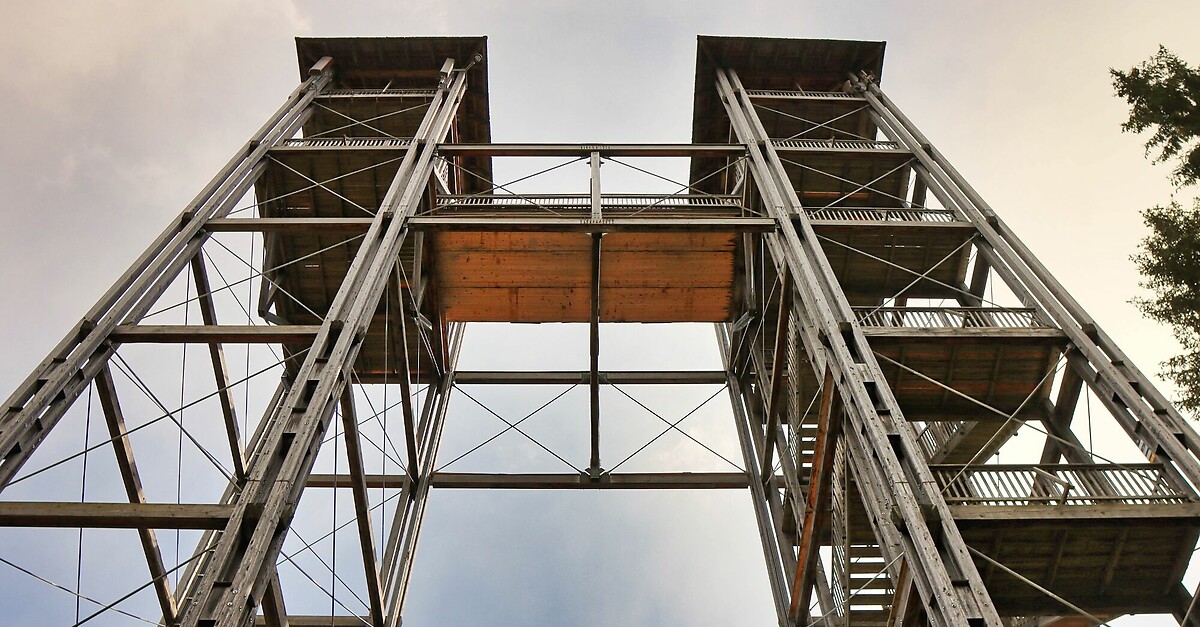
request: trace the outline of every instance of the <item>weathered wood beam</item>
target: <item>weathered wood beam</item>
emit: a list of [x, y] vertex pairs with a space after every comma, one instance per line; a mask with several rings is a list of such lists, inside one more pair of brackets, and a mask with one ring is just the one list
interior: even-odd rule
[[256, 624], [261, 624], [267, 627], [294, 627], [295, 624], [290, 621], [287, 613], [281, 586], [276, 572], [270, 578], [260, 606], [263, 614], [257, 617]]
[[804, 626], [808, 621], [808, 610], [812, 586], [819, 556], [819, 539], [827, 523], [830, 512], [829, 503], [836, 446], [842, 429], [842, 408], [833, 372], [827, 367], [824, 376], [818, 418], [817, 432], [811, 473], [809, 478], [804, 518], [799, 540], [799, 549], [789, 611], [789, 617], [795, 625]]
[[370, 606], [370, 624], [374, 627], [384, 627], [385, 612], [380, 574], [376, 562], [375, 543], [372, 527], [370, 502], [368, 497], [358, 424], [358, 420], [353, 398], [353, 387], [345, 387], [341, 397], [341, 416], [343, 425], [350, 481], [355, 509], [368, 598]]
[[699, 216], [674, 218], [649, 216], [645, 217], [623, 217], [613, 216], [602, 218], [583, 216], [577, 218], [565, 217], [546, 217], [466, 216], [443, 215], [412, 218], [410, 225], [413, 230], [452, 232], [533, 232], [602, 233], [711, 232], [715, 233], [730, 232], [761, 233], [774, 231], [776, 227], [775, 221], [769, 218], [749, 217], [707, 217]]
[[[145, 504], [145, 496], [125, 422], [109, 367], [106, 363], [95, 378], [95, 385], [110, 436], [118, 467], [128, 499], [131, 504]], [[164, 621], [168, 625], [174, 622], [178, 614], [178, 607], [172, 592], [156, 535], [152, 528], [138, 528], [138, 535], [148, 567]]]
[[[396, 351], [395, 359], [399, 361], [398, 367], [399, 375], [395, 380], [400, 384], [402, 416], [405, 429], [405, 435], [408, 472], [409, 476], [415, 480], [419, 466], [417, 444], [416, 424], [415, 420], [410, 377], [411, 369], [407, 334], [408, 320], [407, 309], [403, 292], [398, 292], [398, 298], [401, 309], [401, 318], [404, 322], [398, 325], [400, 337], [400, 350]], [[400, 267], [397, 263], [395, 270], [398, 291], [400, 278]]]
[[[287, 617], [286, 626], [291, 627], [362, 627], [364, 623], [369, 624], [368, 617], [337, 615], [330, 616], [312, 615], [295, 615]], [[277, 627], [267, 617], [257, 616], [254, 625], [258, 627]]]
[[489, 144], [440, 144], [437, 151], [443, 156], [536, 156], [589, 157], [594, 151], [605, 157], [631, 156], [646, 157], [689, 157], [693, 156], [736, 157], [746, 153], [745, 146], [733, 144], [562, 144], [540, 143], [493, 143]]
[[772, 366], [766, 415], [765, 437], [761, 455], [760, 467], [762, 475], [761, 480], [765, 482], [773, 472], [774, 434], [779, 427], [782, 408], [784, 372], [786, 367], [787, 341], [791, 306], [794, 296], [792, 292], [792, 279], [790, 273], [785, 266], [781, 271], [780, 280], [781, 286]]
[[211, 232], [262, 232], [307, 233], [313, 232], [330, 233], [358, 233], [365, 232], [372, 222], [372, 218], [315, 218], [307, 217], [285, 218], [271, 217], [269, 218], [222, 218], [209, 220], [205, 225], [205, 229]]
[[116, 343], [188, 343], [213, 345], [226, 343], [249, 344], [261, 344], [309, 343], [314, 339], [320, 327], [316, 325], [288, 325], [284, 326], [262, 325], [216, 325], [207, 323], [203, 325], [119, 325], [109, 336]]
[[[556, 232], [571, 233], [644, 232], [741, 232], [752, 233], [771, 232], [777, 227], [771, 218], [720, 216], [709, 217], [699, 216], [672, 218], [650, 216], [644, 217], [611, 217], [606, 219], [558, 217], [473, 216], [436, 215], [411, 218], [409, 224], [412, 231], [459, 232]], [[210, 220], [205, 227], [213, 232], [342, 233], [364, 233], [370, 225], [370, 218], [227, 218]]]
[[[454, 381], [456, 385], [552, 385], [587, 384], [590, 379], [590, 371], [522, 371], [518, 372], [496, 371], [461, 371], [455, 373]], [[726, 382], [725, 373], [718, 371], [599, 371], [599, 379], [601, 383], [620, 385], [646, 384], [667, 385], [692, 384], [722, 384]]]
[[951, 503], [948, 507], [961, 530], [1001, 524], [1007, 529], [1065, 524], [1076, 527], [1095, 526], [1119, 526], [1123, 524], [1174, 526], [1193, 526], [1200, 515], [1200, 503], [1126, 504], [1111, 504], [1097, 503], [1082, 507], [1065, 507], [1054, 504], [999, 506], [964, 505]]
[[116, 528], [139, 529], [223, 529], [233, 508], [227, 505], [194, 504], [66, 502], [13, 502], [0, 502], [0, 527]]
[[923, 610], [913, 576], [909, 569], [907, 559], [901, 562], [901, 569], [898, 583], [894, 590], [887, 621], [886, 627], [914, 627], [919, 624], [919, 617]]
[[[628, 473], [604, 474], [596, 482], [585, 476], [568, 473], [509, 474], [505, 473], [441, 473], [432, 474], [431, 485], [435, 488], [460, 489], [689, 489], [740, 489], [749, 486], [744, 473], [707, 472], [703, 473]], [[307, 488], [344, 488], [352, 485], [350, 476], [343, 474], [314, 474], [308, 479]], [[364, 475], [365, 487], [399, 489], [407, 486], [408, 478], [402, 474]]]
[[[1070, 431], [1072, 420], [1080, 397], [1082, 392], [1083, 380], [1075, 369], [1068, 364], [1064, 371], [1053, 412], [1048, 421], [1054, 425], [1047, 424], [1047, 430], [1054, 434]], [[1067, 445], [1051, 437], [1047, 437], [1039, 463], [1044, 464], [1052, 464], [1057, 463], [1063, 454], [1070, 452], [1066, 450]], [[1078, 454], [1070, 456], [1078, 459]]]
[[[592, 478], [597, 478], [601, 475], [600, 456], [600, 403], [599, 390], [600, 386], [599, 357], [600, 344], [599, 335], [600, 302], [601, 284], [600, 285], [602, 235], [593, 233], [591, 248], [591, 273], [590, 291], [591, 311], [589, 319], [589, 355], [590, 371], [589, 375], [590, 443], [590, 460], [588, 471]], [[597, 153], [593, 153], [593, 193], [598, 194], [599, 157]], [[597, 204], [593, 211], [600, 211]]]
[[[208, 342], [208, 350], [215, 380], [233, 466], [233, 474], [239, 485], [245, 479], [245, 460], [237, 418], [234, 398], [222, 345], [216, 342]], [[216, 312], [203, 254], [198, 254], [191, 259], [191, 264], [197, 292], [199, 306], [205, 327], [217, 327]]]

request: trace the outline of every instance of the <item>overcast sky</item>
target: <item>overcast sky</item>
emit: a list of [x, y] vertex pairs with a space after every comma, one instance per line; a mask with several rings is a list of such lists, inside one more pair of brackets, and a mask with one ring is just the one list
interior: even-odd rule
[[[1166, 330], [1144, 320], [1128, 301], [1140, 293], [1130, 256], [1145, 233], [1137, 210], [1172, 198], [1167, 169], [1144, 160], [1140, 138], [1119, 132], [1127, 107], [1113, 96], [1107, 68], [1132, 66], [1164, 44], [1194, 64], [1200, 63], [1200, 4], [1193, 2], [955, 2], [488, 2], [144, 2], [0, 3], [0, 48], [7, 88], [0, 105], [0, 295], [0, 332], [6, 355], [0, 362], [0, 391], [7, 395], [296, 85], [295, 36], [488, 35], [492, 130], [495, 141], [689, 141], [696, 34], [887, 40], [883, 87], [1144, 370], [1152, 371], [1176, 349]], [[693, 494], [499, 493], [434, 496], [405, 620], [405, 625], [631, 623], [677, 625], [771, 624], [772, 614], [748, 497], [743, 492]], [[481, 329], [463, 367], [582, 367], [587, 337], [580, 329], [522, 328], [506, 336]], [[610, 367], [713, 367], [717, 355], [706, 330], [684, 329], [650, 343], [652, 329], [609, 332], [605, 360]], [[83, 592], [110, 601], [146, 579], [132, 535], [88, 533]], [[0, 565], [0, 614], [16, 624], [71, 624], [74, 614], [72, 597]], [[76, 531], [33, 533], [0, 533], [0, 556], [74, 588]], [[554, 449], [581, 443], [585, 392], [574, 390], [542, 418], [540, 432]], [[610, 392], [614, 450], [628, 450], [656, 433], [657, 420]], [[462, 451], [500, 424], [458, 396], [442, 456]], [[536, 470], [562, 470], [511, 433], [460, 469], [477, 470], [522, 459]], [[686, 424], [725, 456], [738, 454], [723, 395]], [[644, 463], [728, 469], [724, 462], [677, 436]], [[329, 599], [284, 566], [293, 611], [328, 612]], [[562, 390], [546, 389], [518, 399], [484, 389], [477, 398], [518, 418]], [[677, 419], [715, 390], [692, 390], [654, 397], [662, 415]], [[329, 528], [329, 504], [318, 495], [302, 505], [317, 514], [301, 521], [310, 540]], [[63, 499], [78, 494], [78, 469], [19, 498], [65, 490]], [[353, 556], [355, 535], [339, 534], [337, 556]], [[528, 349], [551, 338], [557, 347], [575, 341], [579, 352]], [[127, 607], [153, 616], [153, 600], [144, 594]], [[328, 588], [318, 561], [303, 566]], [[524, 363], [495, 363], [496, 355], [520, 355]], [[56, 607], [48, 613], [24, 613], [26, 604]], [[343, 588], [348, 607], [362, 609]], [[120, 616], [107, 624], [138, 624]]]

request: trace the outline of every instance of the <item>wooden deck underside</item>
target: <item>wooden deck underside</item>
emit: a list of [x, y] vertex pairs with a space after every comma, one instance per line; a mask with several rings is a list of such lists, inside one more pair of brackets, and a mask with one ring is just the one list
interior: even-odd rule
[[865, 108], [866, 102], [860, 98], [801, 99], [797, 98], [754, 98], [756, 110], [768, 136], [777, 139], [791, 138], [798, 139], [874, 139], [877, 130]]
[[[1178, 582], [1200, 535], [1200, 503], [1181, 504], [1094, 506], [1052, 505], [994, 506], [950, 505], [951, 511], [967, 545], [1094, 614], [1168, 613], [1179, 606]], [[1028, 583], [1009, 574], [977, 555], [974, 561], [1001, 616], [1057, 615], [1074, 613]], [[852, 487], [849, 537], [853, 545], [866, 547], [874, 543], [874, 535], [857, 491]], [[851, 573], [862, 584], [884, 566], [882, 562], [866, 561]], [[878, 594], [881, 604], [889, 604], [890, 583], [882, 583], [866, 594]], [[853, 549], [864, 555], [878, 555], [877, 550]], [[827, 546], [831, 540], [827, 530], [820, 543]]]
[[[431, 249], [445, 318], [451, 321], [552, 322], [588, 322], [591, 310], [592, 238], [583, 233], [437, 233], [432, 239]], [[606, 322], [721, 322], [731, 320], [734, 297], [734, 267], [735, 235], [727, 233], [613, 233], [603, 236], [600, 260], [600, 320]]]
[[900, 206], [908, 185], [909, 171], [905, 164], [911, 160], [911, 154], [900, 150], [878, 149], [813, 150], [778, 147], [779, 155], [789, 178], [803, 205], [814, 207], [825, 206], [845, 196], [844, 205], [876, 207]]
[[[879, 356], [880, 365], [907, 419], [926, 421], [957, 420], [1005, 420], [1002, 416], [937, 384], [895, 365], [894, 361], [945, 384], [970, 397], [1006, 413], [1022, 408], [1022, 414], [1038, 407], [1049, 392], [1047, 373], [1056, 363], [1066, 339], [1060, 331], [1049, 329], [932, 329], [863, 327], [872, 348]], [[800, 373], [797, 392], [806, 405], [818, 387], [810, 369]]]
[[[1151, 519], [1106, 515], [1104, 507], [1041, 506], [1032, 508], [956, 507], [955, 518], [968, 545], [1077, 605], [1101, 615], [1170, 612], [1179, 606], [1177, 587], [1200, 533], [1197, 504], [1136, 507], [1145, 513], [1173, 511], [1175, 515]], [[976, 555], [974, 560], [1001, 615], [1048, 615], [1072, 612], [1057, 601]], [[975, 512], [976, 518], [960, 517], [967, 510], [992, 510]]]
[[912, 298], [954, 298], [962, 294], [955, 289], [964, 285], [969, 261], [969, 247], [964, 245], [974, 234], [974, 228], [967, 223], [840, 221], [823, 221], [813, 220], [813, 229], [822, 239], [821, 246], [850, 303], [856, 306], [877, 306], [882, 299], [903, 295]]

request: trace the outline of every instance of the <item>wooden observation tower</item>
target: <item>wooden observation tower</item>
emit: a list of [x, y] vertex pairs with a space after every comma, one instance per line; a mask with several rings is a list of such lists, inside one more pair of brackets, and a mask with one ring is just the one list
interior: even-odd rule
[[[691, 144], [518, 144], [491, 142], [485, 38], [298, 39], [302, 84], [7, 400], [0, 426], [0, 526], [136, 529], [164, 625], [400, 625], [429, 492], [440, 489], [733, 489], [750, 495], [779, 625], [1084, 625], [1129, 613], [1172, 613], [1181, 624], [1200, 626], [1200, 611], [1182, 581], [1200, 534], [1200, 436], [879, 87], [885, 48], [881, 42], [700, 37], [698, 44]], [[581, 385], [590, 390], [590, 454], [572, 474], [450, 473], [435, 464], [453, 391], [475, 385]], [[604, 469], [600, 391], [605, 385], [725, 385], [742, 455], [742, 472], [622, 473]], [[288, 615], [276, 568], [304, 491], [338, 491], [354, 501], [367, 612], [343, 617]], [[228, 481], [206, 504], [149, 502], [134, 432], [160, 419], [181, 425], [184, 410], [205, 413], [222, 446], [206, 452]], [[477, 322], [588, 324], [591, 369], [582, 371], [467, 371], [456, 368], [465, 326]], [[724, 368], [700, 371], [601, 371], [599, 323], [714, 323]], [[86, 448], [94, 457], [115, 450], [120, 500], [45, 500], [20, 486], [78, 456], [38, 448], [69, 416], [94, 412], [110, 436]], [[199, 345], [209, 391], [132, 420], [133, 351], [180, 344]], [[599, 171], [604, 162], [688, 158], [691, 178], [676, 194], [606, 194]], [[519, 193], [493, 177], [495, 159], [583, 161], [590, 169], [590, 188]], [[1144, 455], [1128, 463], [1095, 456], [1073, 420], [1084, 396], [1095, 401]], [[400, 419], [373, 440], [361, 435], [370, 388], [398, 385]], [[229, 364], [228, 346], [270, 348], [278, 378], [266, 384]], [[195, 530], [195, 552], [167, 565], [155, 529]], [[1018, 431], [1038, 434], [1036, 463], [995, 463]], [[313, 472], [321, 446], [344, 437], [345, 472]], [[394, 451], [400, 471], [371, 475], [363, 464], [365, 446]], [[262, 417], [249, 422], [234, 392], [255, 385]], [[229, 241], [259, 242], [237, 275]], [[373, 504], [369, 490], [392, 489], [396, 498]], [[392, 524], [381, 528], [371, 513], [388, 507]], [[226, 315], [235, 293], [244, 316]]]

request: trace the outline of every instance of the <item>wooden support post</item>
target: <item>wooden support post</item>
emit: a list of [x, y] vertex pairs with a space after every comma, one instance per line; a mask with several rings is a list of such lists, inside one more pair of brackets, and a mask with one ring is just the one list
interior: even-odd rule
[[[410, 378], [411, 366], [409, 358], [407, 330], [409, 315], [402, 315], [399, 327], [401, 349], [395, 357], [398, 362], [399, 375], [398, 380], [400, 387], [402, 412], [405, 431], [408, 474], [411, 480], [416, 481], [419, 464], [419, 460], [416, 428]], [[399, 300], [402, 309], [408, 309], [403, 305], [406, 301], [401, 291]], [[399, 266], [396, 265], [397, 288], [399, 291]], [[416, 319], [416, 311], [411, 318]]]
[[[114, 382], [106, 363], [96, 378], [96, 389], [100, 400], [124, 487], [130, 504], [146, 504], [144, 492], [127, 432], [127, 428], [119, 403]], [[178, 615], [178, 608], [171, 590], [158, 542], [153, 528], [138, 528], [138, 535], [149, 570], [165, 624], [173, 624]]]
[[597, 221], [602, 219], [600, 174], [601, 160], [599, 151], [590, 153], [590, 169], [591, 173], [590, 182], [591, 220]]
[[808, 608], [812, 585], [818, 557], [819, 538], [828, 520], [829, 501], [832, 472], [834, 468], [835, 451], [842, 427], [842, 409], [832, 370], [827, 368], [823, 380], [818, 419], [818, 426], [814, 455], [806, 500], [805, 514], [799, 541], [799, 552], [789, 608], [789, 617], [795, 625], [802, 626], [808, 622]]
[[964, 294], [960, 296], [960, 302], [965, 306], [977, 307], [983, 305], [983, 296], [987, 287], [991, 269], [991, 265], [986, 256], [977, 250], [973, 270], [968, 289], [969, 295]]
[[267, 627], [291, 627], [284, 600], [282, 589], [279, 583], [277, 575], [272, 575], [264, 592], [261, 607], [263, 614], [263, 624]]
[[922, 606], [914, 582], [912, 573], [909, 569], [907, 560], [902, 560], [900, 575], [896, 584], [890, 608], [886, 627], [918, 627]]
[[765, 436], [760, 467], [762, 474], [761, 480], [765, 482], [773, 473], [774, 434], [779, 427], [783, 404], [784, 372], [787, 366], [788, 331], [791, 307], [793, 299], [791, 273], [785, 268], [781, 271], [780, 280], [781, 290], [774, 346], [774, 351], [767, 408], [766, 413]]
[[[1047, 418], [1053, 425], [1047, 424], [1047, 430], [1052, 434], [1069, 431], [1076, 407], [1082, 392], [1083, 381], [1076, 370], [1069, 364], [1064, 370], [1060, 385], [1058, 397], [1054, 405], [1053, 414]], [[1047, 437], [1039, 463], [1044, 464], [1053, 464], [1058, 463], [1060, 457], [1071, 452], [1066, 450], [1067, 446], [1052, 437]], [[1079, 459], [1078, 455], [1070, 456]]]
[[360, 438], [352, 388], [348, 387], [342, 392], [341, 403], [341, 415], [343, 424], [351, 488], [356, 512], [356, 519], [359, 535], [361, 552], [365, 573], [367, 593], [370, 606], [371, 626], [376, 627], [384, 627], [385, 612], [380, 577], [375, 558], [375, 544], [371, 520], [371, 513], [361, 449]]
[[[598, 479], [602, 472], [600, 457], [600, 438], [599, 361], [600, 341], [599, 337], [600, 295], [601, 234], [593, 234], [592, 238], [591, 259], [591, 284], [590, 288], [591, 304], [590, 327], [590, 376], [589, 380], [590, 402], [590, 460], [588, 472], [593, 479]], [[593, 157], [593, 194], [598, 194], [598, 157]], [[598, 212], [598, 195], [593, 198]]]
[[[245, 460], [232, 389], [222, 345], [218, 343], [209, 343], [208, 349], [225, 426], [227, 440], [231, 454], [234, 476], [239, 484], [245, 480]], [[215, 308], [212, 296], [211, 286], [202, 254], [198, 253], [190, 260], [198, 296], [197, 300], [204, 325], [211, 327], [217, 325]]]

